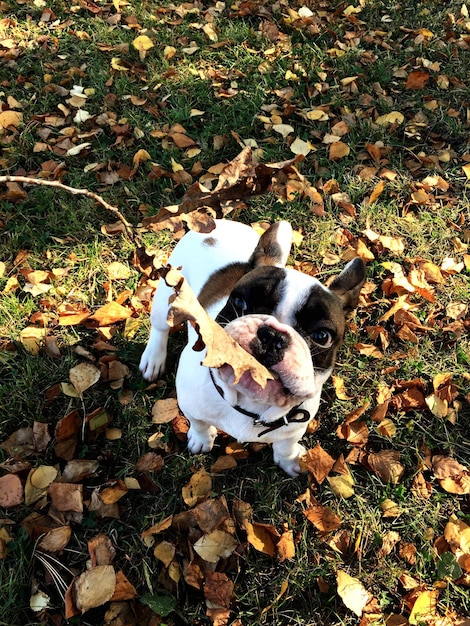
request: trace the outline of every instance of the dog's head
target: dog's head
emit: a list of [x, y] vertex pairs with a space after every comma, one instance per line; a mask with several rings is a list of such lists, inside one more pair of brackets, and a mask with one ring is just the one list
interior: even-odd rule
[[[269, 400], [278, 406], [292, 406], [316, 394], [333, 369], [337, 351], [343, 339], [347, 316], [357, 305], [360, 291], [365, 280], [365, 264], [359, 257], [349, 262], [344, 269], [327, 287], [313, 277], [285, 267], [290, 250], [293, 232], [288, 222], [277, 222], [263, 234], [247, 266], [243, 269], [241, 277], [232, 271], [232, 280], [221, 270], [217, 279], [229, 297], [216, 319], [240, 344], [276, 375], [277, 381], [263, 391], [254, 388], [250, 381], [242, 378], [238, 385], [238, 391], [263, 404]], [[231, 378], [228, 371], [222, 371], [218, 374], [229, 383]]]

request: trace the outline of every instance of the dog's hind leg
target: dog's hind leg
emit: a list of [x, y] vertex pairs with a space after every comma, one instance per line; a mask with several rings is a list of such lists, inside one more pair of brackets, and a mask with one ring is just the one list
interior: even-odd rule
[[306, 454], [306, 450], [302, 445], [298, 443], [298, 433], [295, 437], [288, 439], [277, 441], [273, 443], [273, 454], [275, 463], [281, 467], [287, 474], [294, 477], [301, 473], [300, 462], [300, 458]]

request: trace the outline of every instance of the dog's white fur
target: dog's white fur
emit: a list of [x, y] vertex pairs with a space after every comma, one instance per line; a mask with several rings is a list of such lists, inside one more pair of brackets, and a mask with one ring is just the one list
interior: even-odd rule
[[[188, 343], [181, 355], [176, 378], [176, 387], [179, 406], [189, 421], [188, 447], [192, 454], [211, 451], [218, 429], [234, 437], [241, 442], [272, 443], [275, 462], [291, 476], [300, 473], [299, 460], [306, 451], [299, 442], [308, 427], [308, 421], [293, 421], [269, 431], [266, 426], [282, 417], [295, 405], [313, 416], [317, 413], [323, 384], [331, 374], [331, 367], [324, 371], [314, 371], [309, 350], [305, 343], [305, 357], [301, 347], [295, 357], [302, 361], [301, 367], [309, 382], [298, 397], [292, 399], [291, 405], [280, 406], [269, 403], [263, 393], [261, 401], [247, 393], [242, 384], [235, 385], [225, 369], [211, 371], [202, 365], [203, 355], [191, 349], [197, 339], [194, 329], [188, 326]], [[172, 267], [179, 267], [195, 293], [199, 293], [210, 277], [218, 270], [232, 263], [248, 262], [260, 238], [253, 229], [236, 222], [216, 220], [216, 229], [208, 235], [190, 232], [177, 244], [170, 258]], [[169, 327], [167, 321], [168, 301], [173, 291], [160, 280], [152, 306], [150, 338], [141, 359], [140, 368], [145, 378], [152, 380], [161, 375], [165, 365]], [[296, 342], [306, 342], [294, 329], [296, 322], [295, 316], [313, 285], [321, 286], [318, 280], [286, 267], [283, 295], [275, 311], [275, 322], [287, 325], [296, 336]], [[288, 222], [280, 222], [277, 228], [276, 239], [280, 252], [274, 264], [283, 268], [290, 252], [292, 230]], [[226, 295], [208, 305], [207, 311], [214, 319], [228, 301]], [[242, 413], [236, 407], [257, 414], [263, 423], [259, 424], [251, 417]], [[227, 327], [236, 329], [242, 322], [235, 319]], [[320, 286], [325, 293], [329, 291], [326, 287]], [[270, 324], [269, 315], [264, 323]]]

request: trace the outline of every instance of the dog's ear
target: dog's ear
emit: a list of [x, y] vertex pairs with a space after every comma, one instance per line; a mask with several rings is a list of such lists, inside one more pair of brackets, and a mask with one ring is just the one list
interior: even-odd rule
[[357, 306], [360, 292], [366, 278], [365, 265], [364, 261], [360, 258], [356, 257], [348, 263], [344, 269], [328, 286], [330, 290], [340, 297], [343, 302], [343, 306], [345, 313], [349, 313]]
[[249, 261], [250, 267], [267, 266], [285, 267], [289, 255], [292, 242], [292, 227], [287, 221], [280, 221], [270, 226], [262, 235]]

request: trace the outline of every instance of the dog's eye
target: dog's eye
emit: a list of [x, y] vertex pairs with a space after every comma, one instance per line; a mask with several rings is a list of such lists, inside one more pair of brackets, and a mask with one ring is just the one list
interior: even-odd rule
[[315, 343], [325, 348], [327, 348], [331, 346], [333, 342], [333, 336], [329, 329], [321, 328], [314, 331], [311, 335], [311, 337]]
[[234, 308], [238, 311], [236, 312], [241, 312], [242, 314], [246, 311], [247, 307], [247, 304], [243, 297], [237, 296], [235, 296], [232, 301]]

